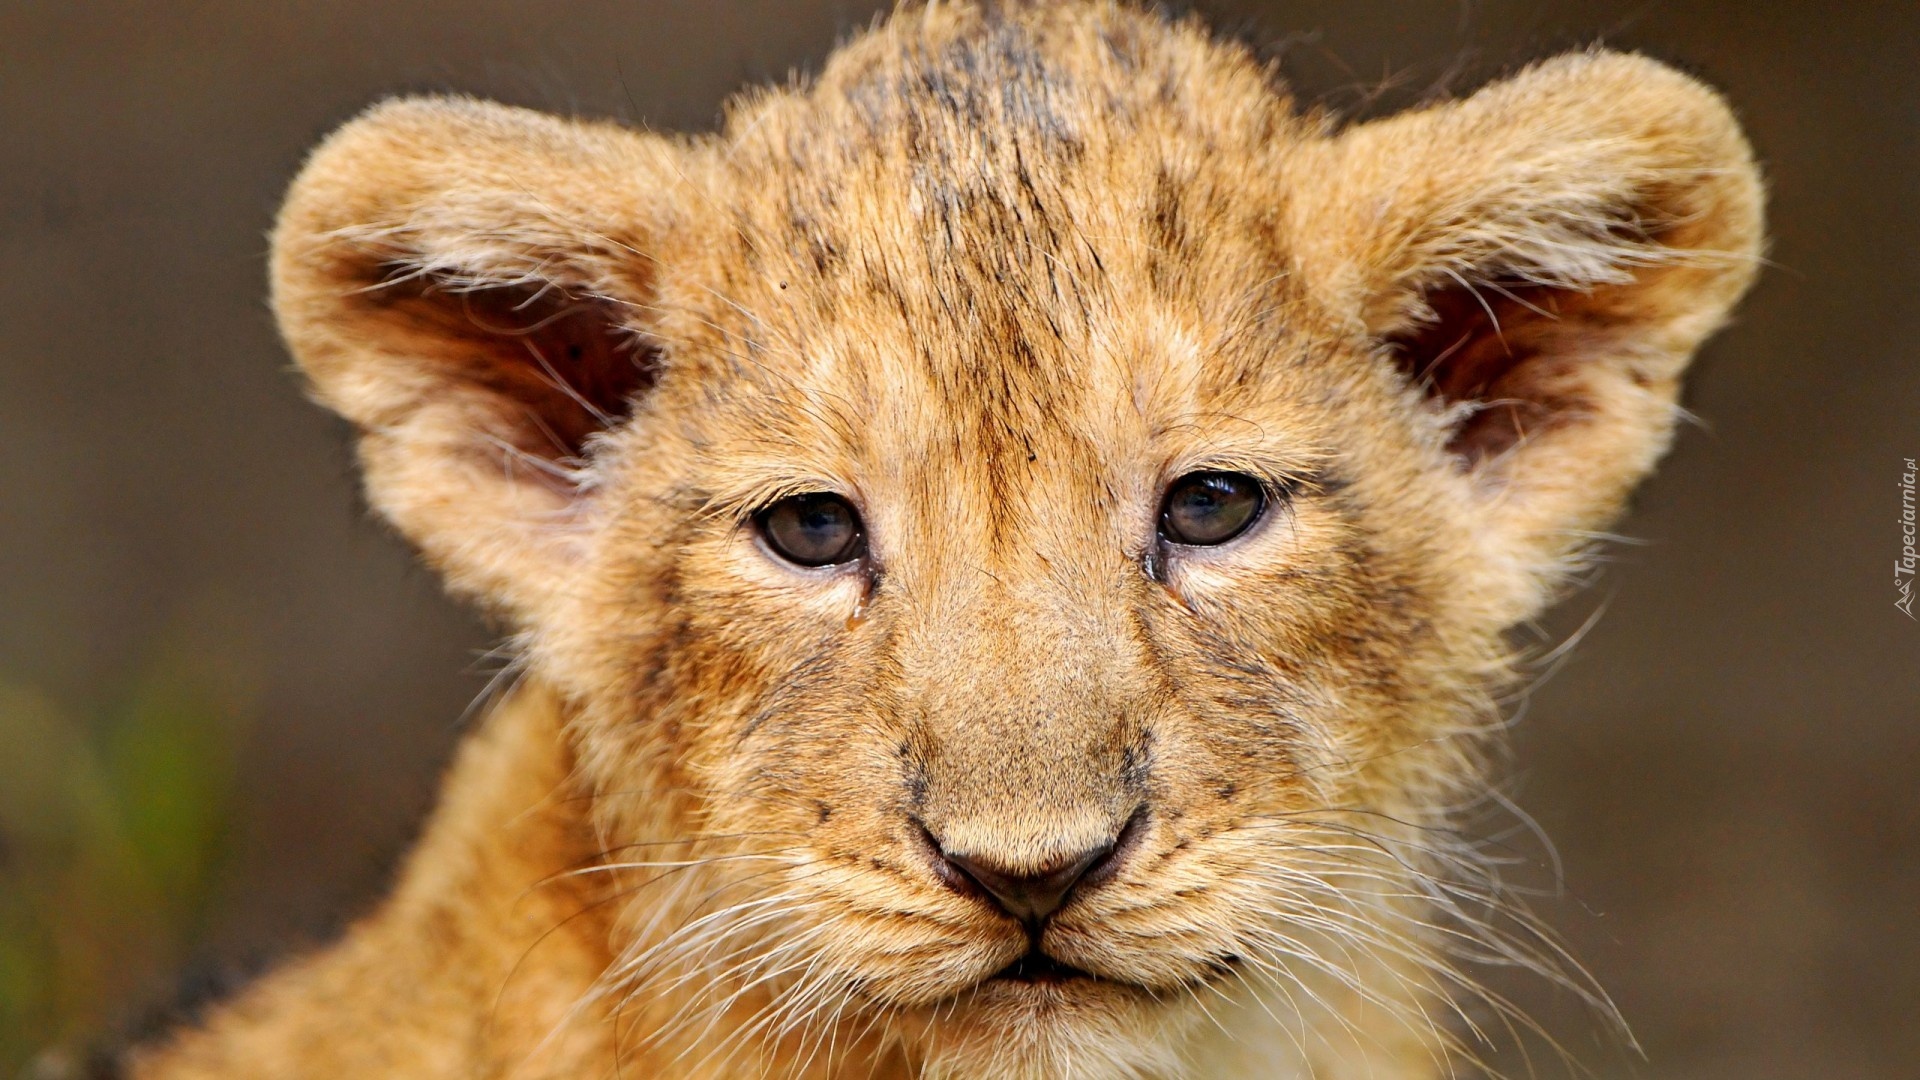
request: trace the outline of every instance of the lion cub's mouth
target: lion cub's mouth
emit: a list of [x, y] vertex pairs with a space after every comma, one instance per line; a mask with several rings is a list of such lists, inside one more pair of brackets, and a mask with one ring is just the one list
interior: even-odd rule
[[990, 977], [984, 982], [1008, 982], [1047, 985], [1079, 980], [1097, 980], [1099, 977], [1049, 956], [1036, 947]]

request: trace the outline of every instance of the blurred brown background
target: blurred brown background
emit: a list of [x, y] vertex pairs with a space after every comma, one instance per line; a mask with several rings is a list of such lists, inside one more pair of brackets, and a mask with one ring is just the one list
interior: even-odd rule
[[[735, 86], [809, 68], [880, 5], [850, 0], [180, 3], [14, 0], [0, 6], [0, 843], [0, 1076], [45, 1042], [134, 1018], [169, 995], [181, 970], [237, 972], [328, 931], [374, 896], [427, 804], [466, 707], [485, 684], [489, 631], [446, 600], [356, 496], [343, 427], [302, 401], [263, 304], [264, 230], [305, 148], [368, 102], [395, 91], [451, 89], [666, 128], [705, 129]], [[1919, 279], [1920, 6], [1911, 3], [1203, 1], [1199, 9], [1269, 49], [1304, 99], [1367, 115], [1593, 40], [1651, 52], [1720, 85], [1742, 112], [1773, 180], [1774, 270], [1701, 362], [1689, 405], [1702, 416], [1641, 500], [1611, 565], [1539, 632], [1551, 644], [1606, 609], [1571, 661], [1533, 695], [1518, 733], [1516, 792], [1561, 847], [1567, 888], [1540, 906], [1620, 1003], [1647, 1055], [1607, 1047], [1590, 1020], [1534, 980], [1506, 985], [1603, 1075], [1691, 1078], [1896, 1078], [1920, 1074], [1920, 626], [1893, 608], [1901, 459], [1920, 454]]]

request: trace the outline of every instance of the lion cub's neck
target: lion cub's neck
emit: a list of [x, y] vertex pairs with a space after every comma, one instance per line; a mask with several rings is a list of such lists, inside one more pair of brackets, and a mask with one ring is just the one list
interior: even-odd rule
[[[605, 852], [589, 824], [590, 797], [577, 781], [563, 707], [549, 690], [530, 683], [502, 703], [463, 745], [446, 779], [443, 796], [389, 899], [331, 948], [279, 970], [197, 1030], [140, 1053], [129, 1063], [135, 1080], [223, 1080], [236, 1076], [393, 1076], [421, 1080], [461, 1080], [478, 1075], [547, 1080], [627, 1074], [660, 1078], [708, 1076], [684, 1041], [660, 1040], [685, 1005], [670, 992], [642, 1000], [620, 1000], [602, 978], [617, 962], [609, 943], [636, 882], [617, 873], [624, 851]], [[863, 1061], [862, 1071], [884, 1080], [910, 1072], [902, 1060]], [[699, 1034], [725, 1038], [740, 1018], [728, 1014]], [[818, 1066], [797, 1075], [824, 1076], [830, 1067]], [[749, 1074], [772, 1063], [762, 1060], [743, 1066]]]
[[496, 709], [462, 747], [448, 775], [444, 794], [391, 897], [335, 947], [276, 972], [236, 1007], [221, 1009], [203, 1030], [135, 1061], [133, 1073], [143, 1079], [231, 1076], [470, 1076], [510, 1070], [522, 1078], [605, 1074], [612, 1061], [612, 1036], [591, 994], [607, 963], [607, 888], [600, 875], [574, 872], [593, 863], [599, 848], [585, 825], [585, 802], [576, 795], [562, 712], [552, 693], [527, 685]]

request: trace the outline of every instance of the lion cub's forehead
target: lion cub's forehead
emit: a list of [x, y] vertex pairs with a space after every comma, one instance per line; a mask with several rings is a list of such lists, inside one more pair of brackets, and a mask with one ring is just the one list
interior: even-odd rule
[[733, 114], [718, 173], [735, 216], [715, 226], [709, 245], [727, 251], [717, 318], [749, 323], [740, 347], [755, 354], [739, 371], [777, 401], [793, 445], [832, 444], [840, 455], [903, 469], [1037, 462], [1090, 478], [1136, 472], [1155, 440], [1212, 413], [1244, 409], [1252, 374], [1269, 369], [1290, 302], [1268, 204], [1250, 185], [1272, 175], [1271, 162], [1302, 134], [1263, 72], [1236, 47], [1213, 43], [1196, 30], [1125, 10], [1065, 18], [1047, 9], [1013, 8], [995, 14], [934, 8], [903, 17], [837, 56], [814, 88], [761, 96]]

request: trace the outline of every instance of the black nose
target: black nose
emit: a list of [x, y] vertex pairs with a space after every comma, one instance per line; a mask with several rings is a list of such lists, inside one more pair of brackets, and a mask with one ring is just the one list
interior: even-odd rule
[[947, 874], [950, 884], [960, 885], [971, 884], [989, 896], [1006, 912], [1030, 926], [1037, 925], [1063, 906], [1075, 886], [1114, 852], [1115, 843], [1111, 842], [1056, 860], [1039, 872], [1011, 871], [990, 856], [944, 850], [935, 842], [939, 858], [964, 881], [955, 881]]

